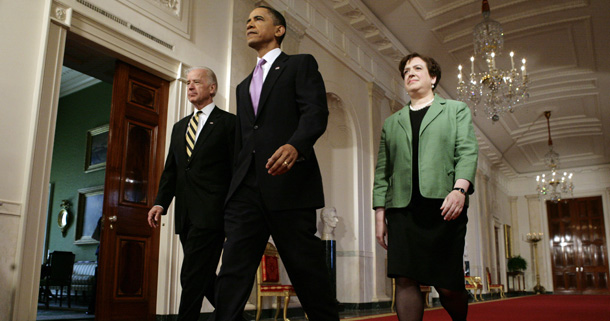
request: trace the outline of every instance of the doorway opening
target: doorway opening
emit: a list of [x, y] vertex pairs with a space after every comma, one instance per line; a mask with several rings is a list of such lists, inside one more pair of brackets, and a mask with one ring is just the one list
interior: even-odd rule
[[[72, 33], [68, 33], [66, 40], [54, 141], [47, 213], [47, 223], [43, 254], [37, 316], [37, 320], [61, 320], [79, 317], [83, 319], [93, 319], [95, 311], [96, 285], [96, 274], [100, 241], [99, 226], [102, 210], [106, 160], [114, 71], [116, 59], [89, 46]], [[68, 252], [74, 254], [74, 264], [63, 264], [53, 252]], [[72, 274], [60, 271], [72, 268]], [[61, 275], [70, 275], [68, 279]]]

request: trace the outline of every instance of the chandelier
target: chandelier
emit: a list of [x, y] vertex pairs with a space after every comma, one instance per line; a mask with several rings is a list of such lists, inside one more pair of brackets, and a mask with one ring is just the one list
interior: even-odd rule
[[545, 163], [551, 170], [550, 175], [543, 174], [536, 176], [537, 190], [540, 198], [547, 198], [553, 202], [556, 203], [562, 199], [562, 193], [569, 193], [572, 197], [574, 187], [572, 180], [573, 174], [565, 172], [561, 176], [557, 174], [557, 170], [559, 163], [559, 154], [554, 151], [551, 138], [550, 125], [550, 121], [551, 111], [545, 111], [544, 114], [547, 120], [549, 152], [544, 157]]
[[[473, 32], [474, 42], [474, 55], [470, 59], [471, 68], [468, 81], [462, 74], [462, 65], [458, 65], [459, 75], [458, 73], [457, 99], [468, 104], [476, 116], [478, 107], [482, 105], [486, 116], [494, 122], [499, 120], [500, 115], [508, 111], [513, 112], [517, 105], [521, 103], [529, 97], [528, 88], [528, 78], [526, 74], [526, 61], [523, 57], [519, 73], [515, 67], [514, 58], [514, 52], [510, 52], [511, 70], [504, 70], [496, 67], [496, 57], [502, 55], [503, 43], [503, 30], [500, 23], [490, 18], [490, 8], [487, 0], [483, 0], [482, 9], [483, 21], [476, 25]], [[485, 59], [488, 71], [475, 73], [474, 68], [475, 55]]]

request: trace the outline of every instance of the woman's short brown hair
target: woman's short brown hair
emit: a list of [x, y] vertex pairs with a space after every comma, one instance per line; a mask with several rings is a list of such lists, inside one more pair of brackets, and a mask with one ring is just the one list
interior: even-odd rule
[[430, 77], [436, 77], [436, 81], [434, 84], [433, 89], [437, 87], [440, 81], [441, 77], [441, 67], [433, 58], [426, 56], [421, 55], [415, 52], [406, 56], [400, 61], [399, 66], [399, 70], [403, 79], [405, 78], [404, 68], [408, 61], [416, 57], [418, 57], [423, 60], [426, 64]]

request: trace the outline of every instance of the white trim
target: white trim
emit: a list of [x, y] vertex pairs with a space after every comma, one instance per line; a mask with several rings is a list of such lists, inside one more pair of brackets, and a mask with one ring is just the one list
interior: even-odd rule
[[[47, 221], [48, 184], [49, 180], [60, 86], [61, 70], [63, 63], [65, 42], [69, 27], [70, 31], [114, 52], [121, 59], [171, 82], [171, 88], [179, 78], [180, 62], [149, 47], [145, 44], [117, 32], [69, 8], [72, 20], [55, 22], [57, 17], [51, 15], [51, 8], [66, 6], [54, 1], [46, 4], [47, 19], [43, 25], [42, 39], [39, 63], [40, 76], [35, 80], [38, 93], [35, 97], [32, 120], [30, 139], [32, 145], [28, 149], [27, 159], [31, 159], [23, 195], [25, 202], [22, 207], [21, 230], [19, 234], [16, 262], [17, 268], [14, 287], [15, 293], [12, 316], [14, 320], [36, 320], [38, 285]], [[168, 109], [172, 108], [169, 102], [175, 101], [177, 94], [174, 90], [168, 98]]]
[[21, 214], [21, 210], [22, 204], [15, 202], [10, 201], [0, 200], [0, 215], [5, 215], [20, 216]]

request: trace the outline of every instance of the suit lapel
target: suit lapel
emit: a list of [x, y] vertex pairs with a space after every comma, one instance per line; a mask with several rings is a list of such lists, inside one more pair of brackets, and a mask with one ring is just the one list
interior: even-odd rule
[[193, 112], [188, 117], [180, 121], [177, 125], [176, 129], [180, 135], [175, 143], [176, 147], [175, 153], [177, 156], [180, 162], [187, 160], [186, 145], [186, 133], [188, 124], [190, 120], [193, 115]]
[[215, 106], [207, 120], [198, 137], [193, 150], [193, 154], [191, 155], [191, 159], [194, 158], [197, 153], [202, 149], [201, 147], [206, 139], [208, 138], [210, 134], [214, 129], [216, 125], [218, 119], [220, 115], [220, 112], [216, 106]]
[[264, 81], [259, 102], [257, 116], [261, 114], [265, 106], [265, 103], [274, 85], [285, 68], [289, 56], [282, 52], [276, 59], [270, 69]]
[[429, 124], [443, 111], [443, 107], [446, 103], [445, 99], [435, 94], [435, 98], [433, 103], [430, 107], [423, 119], [422, 122], [419, 133], [420, 137]]
[[412, 133], [410, 117], [409, 113], [409, 109], [410, 108], [406, 107], [397, 112], [399, 113], [398, 122], [402, 128], [404, 130], [407, 137], [407, 142], [411, 142], [412, 138]]

